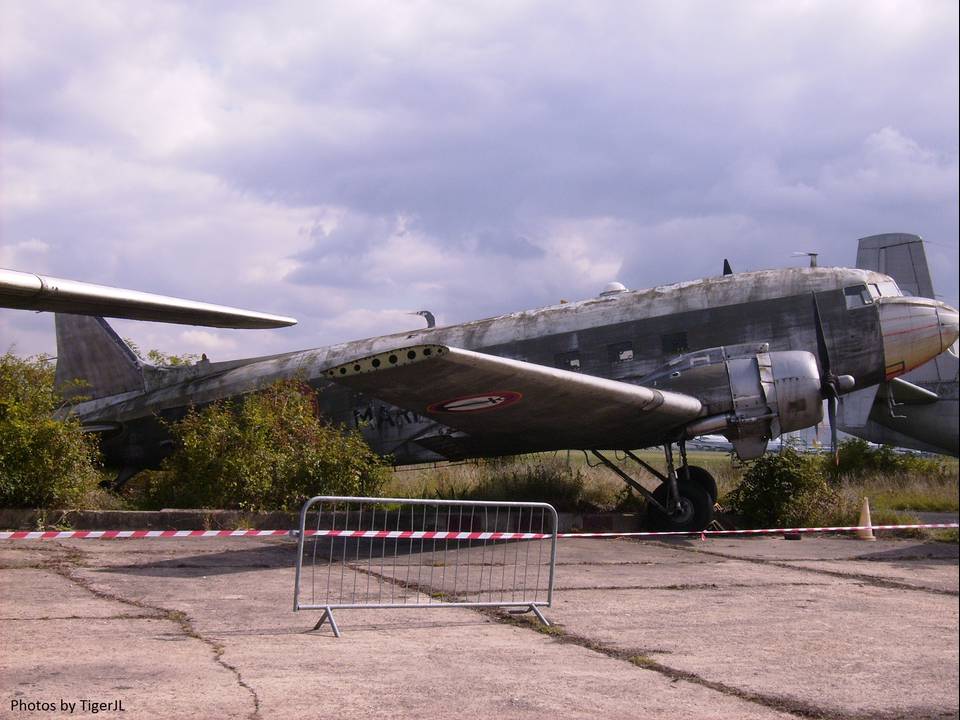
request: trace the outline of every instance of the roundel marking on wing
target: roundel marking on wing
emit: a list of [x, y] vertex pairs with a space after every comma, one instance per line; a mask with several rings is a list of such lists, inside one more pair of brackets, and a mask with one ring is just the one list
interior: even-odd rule
[[493, 391], [490, 392], [464, 396], [430, 404], [427, 408], [427, 412], [464, 413], [479, 412], [504, 408], [521, 400], [523, 394], [513, 391]]

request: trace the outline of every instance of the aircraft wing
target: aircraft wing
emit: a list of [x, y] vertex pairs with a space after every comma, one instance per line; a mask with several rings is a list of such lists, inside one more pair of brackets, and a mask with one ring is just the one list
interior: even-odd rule
[[125, 289], [39, 275], [0, 268], [0, 307], [47, 311], [79, 315], [88, 315], [227, 328], [275, 328], [297, 324], [292, 318]]
[[658, 443], [673, 429], [700, 415], [702, 405], [698, 398], [442, 345], [409, 346], [352, 361], [326, 370], [326, 378], [399, 407], [410, 410], [469, 436], [457, 439], [463, 455], [472, 452], [503, 454], [561, 449], [632, 448]]

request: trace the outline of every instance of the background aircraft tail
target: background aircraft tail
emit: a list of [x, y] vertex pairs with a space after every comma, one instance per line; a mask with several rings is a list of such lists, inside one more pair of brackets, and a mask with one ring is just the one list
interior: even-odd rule
[[130, 391], [143, 391], [144, 387], [143, 365], [132, 350], [101, 317], [75, 315], [56, 313], [55, 318], [57, 349], [57, 360], [55, 380], [56, 386], [66, 398], [81, 396], [87, 399], [94, 399]]
[[886, 233], [859, 239], [856, 267], [876, 271], [893, 277], [904, 293], [919, 297], [934, 298], [932, 282], [921, 237], [913, 234], [901, 233]]

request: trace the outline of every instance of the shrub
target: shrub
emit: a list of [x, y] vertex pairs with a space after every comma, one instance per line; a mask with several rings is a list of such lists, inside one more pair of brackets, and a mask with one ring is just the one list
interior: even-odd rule
[[288, 380], [234, 402], [219, 401], [199, 410], [191, 409], [183, 420], [169, 426], [178, 448], [164, 463], [162, 471], [147, 474], [142, 505], [157, 507], [233, 508], [251, 511], [295, 509], [314, 494], [375, 496], [386, 478], [384, 461], [369, 448], [358, 431], [345, 432], [316, 416], [313, 391], [296, 381]]
[[79, 421], [74, 418], [57, 420], [52, 415], [64, 402], [54, 388], [54, 363], [45, 356], [18, 358], [9, 352], [0, 357], [0, 506], [13, 507], [59, 508], [74, 506], [96, 489], [100, 478], [98, 471], [99, 454], [94, 440], [82, 432]]
[[820, 459], [799, 453], [787, 447], [781, 454], [767, 454], [749, 464], [742, 481], [727, 498], [727, 503], [732, 511], [740, 515], [751, 527], [793, 527], [807, 525], [829, 524], [836, 519], [849, 515], [848, 501], [835, 489], [829, 485]]
[[867, 441], [857, 438], [850, 438], [839, 445], [839, 464], [835, 464], [832, 455], [825, 459], [827, 470], [832, 477], [837, 478], [843, 477], [858, 478], [870, 474], [914, 474], [940, 478], [946, 477], [949, 469], [942, 460], [921, 457], [907, 452], [898, 452], [888, 445], [873, 447]]

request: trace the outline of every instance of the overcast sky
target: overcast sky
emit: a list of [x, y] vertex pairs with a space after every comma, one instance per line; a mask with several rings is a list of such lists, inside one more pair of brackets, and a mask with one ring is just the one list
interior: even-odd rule
[[[891, 2], [438, 2], [55, 2], [0, 0], [0, 266], [296, 316], [296, 329], [231, 332], [117, 320], [117, 331], [146, 348], [207, 354], [214, 360], [299, 349], [423, 325], [405, 312], [428, 308], [445, 324], [595, 295], [611, 279], [636, 289], [719, 273], [725, 256], [738, 271], [806, 263], [791, 252], [820, 251], [823, 265], [853, 265], [858, 237], [883, 232], [914, 232], [924, 237], [938, 295], [958, 305], [958, 5], [956, 0]], [[55, 352], [52, 315], [0, 309], [0, 351]]]

